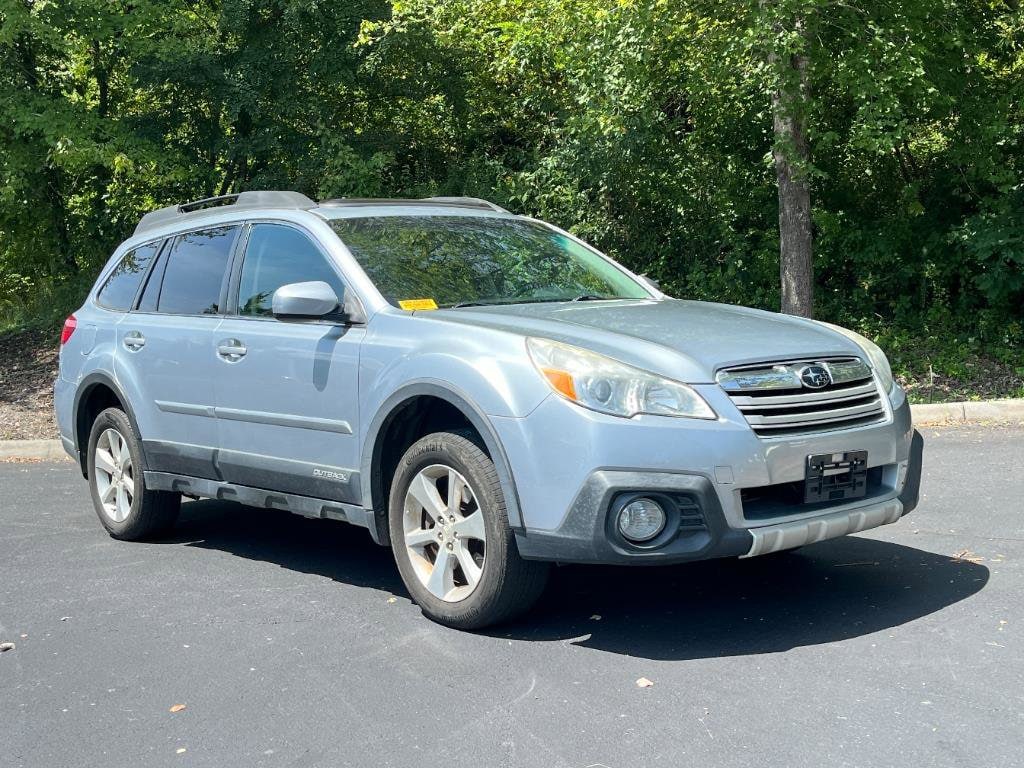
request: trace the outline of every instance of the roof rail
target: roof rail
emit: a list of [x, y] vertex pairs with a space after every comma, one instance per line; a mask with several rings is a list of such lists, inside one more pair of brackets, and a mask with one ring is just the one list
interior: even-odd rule
[[458, 196], [460, 197], [432, 197], [416, 199], [388, 198], [334, 198], [322, 201], [320, 205], [331, 206], [339, 206], [410, 205], [414, 206], [435, 205], [453, 206], [489, 210], [504, 213], [509, 212], [496, 204], [480, 198]]
[[509, 213], [506, 209], [494, 203], [481, 198], [461, 196], [436, 196], [423, 199], [426, 201], [452, 205], [457, 205], [469, 207], [479, 207], [484, 208], [498, 212]]
[[249, 191], [233, 194], [211, 197], [157, 209], [144, 215], [135, 229], [135, 234], [139, 234], [183, 217], [197, 217], [216, 209], [229, 207], [235, 209], [283, 208], [294, 209], [308, 209], [316, 206], [315, 202], [301, 193], [290, 191]]

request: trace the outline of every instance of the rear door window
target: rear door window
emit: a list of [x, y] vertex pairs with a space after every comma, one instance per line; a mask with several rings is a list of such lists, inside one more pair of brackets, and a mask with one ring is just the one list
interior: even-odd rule
[[140, 246], [127, 252], [107, 280], [97, 295], [96, 301], [102, 307], [113, 310], [124, 311], [131, 309], [140, 285], [150, 263], [159, 249], [160, 241]]
[[191, 232], [177, 236], [174, 240], [169, 253], [160, 290], [157, 308], [160, 313], [191, 315], [220, 313], [222, 286], [231, 251], [239, 230], [238, 226], [232, 225]]

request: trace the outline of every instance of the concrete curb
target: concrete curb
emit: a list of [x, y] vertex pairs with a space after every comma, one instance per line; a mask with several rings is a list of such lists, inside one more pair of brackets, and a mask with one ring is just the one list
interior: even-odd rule
[[[913, 404], [911, 408], [913, 423], [917, 426], [951, 425], [983, 422], [1024, 423], [1024, 399], [1004, 399], [1002, 400], [957, 402], [930, 404]], [[41, 440], [0, 440], [0, 459], [32, 459], [49, 460], [62, 459], [67, 457], [60, 440]]]
[[988, 422], [997, 422], [1024, 423], [1024, 399], [1001, 399], [1003, 400], [974, 401], [928, 404], [915, 404], [911, 406], [913, 423], [917, 426]]
[[0, 460], [16, 458], [21, 459], [32, 459], [51, 460], [68, 458], [60, 440], [35, 439], [37, 440], [0, 440]]

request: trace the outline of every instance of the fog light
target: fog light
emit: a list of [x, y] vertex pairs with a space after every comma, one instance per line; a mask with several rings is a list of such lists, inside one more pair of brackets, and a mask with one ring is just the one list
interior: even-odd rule
[[643, 542], [653, 539], [664, 529], [666, 521], [666, 515], [660, 504], [649, 498], [638, 498], [624, 506], [619, 513], [617, 523], [619, 531], [627, 539], [633, 542]]

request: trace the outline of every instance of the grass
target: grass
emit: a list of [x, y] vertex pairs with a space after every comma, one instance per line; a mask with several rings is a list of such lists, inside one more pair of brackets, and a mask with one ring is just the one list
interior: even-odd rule
[[895, 377], [907, 392], [912, 403], [931, 403], [1012, 398], [1024, 398], [1024, 345], [1008, 343], [996, 344], [983, 342], [974, 337], [944, 329], [933, 333], [919, 328], [915, 331], [886, 331], [873, 336], [889, 358]]
[[70, 279], [55, 285], [42, 286], [26, 300], [18, 301], [0, 299], [0, 344], [8, 335], [28, 330], [50, 330], [60, 328], [65, 318], [81, 305], [88, 293], [95, 278], [93, 274]]

